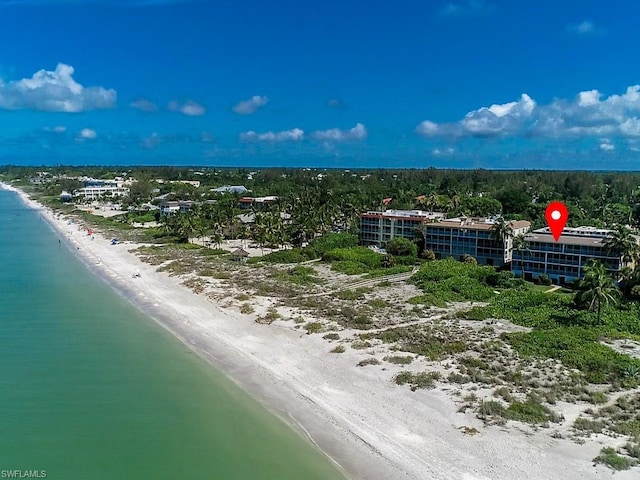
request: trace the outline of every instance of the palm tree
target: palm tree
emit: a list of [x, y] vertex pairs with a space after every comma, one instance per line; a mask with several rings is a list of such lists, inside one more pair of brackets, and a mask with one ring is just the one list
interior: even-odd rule
[[507, 257], [507, 250], [505, 247], [505, 245], [509, 239], [513, 236], [513, 229], [510, 223], [506, 221], [503, 217], [498, 217], [490, 228], [490, 237], [494, 239], [500, 246], [504, 252], [504, 260], [506, 263]]
[[621, 257], [623, 264], [630, 264], [636, 260], [640, 252], [640, 246], [637, 238], [627, 226], [621, 225], [617, 225], [612, 233], [605, 242], [605, 245], [609, 251], [619, 254]]
[[620, 291], [615, 285], [614, 279], [609, 275], [604, 264], [598, 261], [592, 260], [588, 265], [584, 267], [584, 278], [580, 281], [580, 286], [583, 290], [576, 295], [576, 300], [580, 303], [587, 305], [589, 310], [597, 310], [597, 321], [599, 325], [601, 321], [601, 312], [602, 304], [616, 303], [620, 296]]
[[[519, 234], [513, 238], [513, 249], [521, 253], [525, 250], [528, 250], [529, 245], [524, 235], [525, 234]], [[524, 278], [524, 270], [523, 266], [524, 262], [521, 261], [520, 270], [522, 271], [522, 275]]]

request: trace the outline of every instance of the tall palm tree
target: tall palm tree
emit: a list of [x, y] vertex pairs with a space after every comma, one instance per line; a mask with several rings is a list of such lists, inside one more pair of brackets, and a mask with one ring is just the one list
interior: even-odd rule
[[[525, 250], [528, 250], [529, 246], [528, 242], [525, 238], [524, 234], [517, 234], [513, 239], [513, 249], [521, 253]], [[524, 278], [524, 270], [523, 266], [525, 262], [521, 261], [520, 270], [522, 271], [522, 275]]]
[[590, 311], [597, 310], [597, 323], [601, 324], [601, 312], [602, 304], [616, 303], [620, 296], [621, 292], [615, 285], [614, 279], [608, 273], [604, 264], [595, 260], [591, 260], [588, 265], [584, 267], [584, 278], [580, 281], [580, 286], [583, 290], [576, 295], [576, 299], [580, 303], [587, 305]]
[[612, 233], [605, 242], [605, 245], [609, 251], [619, 254], [622, 260], [622, 263], [628, 265], [636, 261], [640, 253], [640, 245], [638, 244], [638, 240], [629, 227], [622, 225], [617, 225]]
[[508, 248], [507, 248], [509, 239], [513, 236], [513, 229], [510, 222], [508, 222], [502, 217], [498, 217], [490, 228], [490, 236], [499, 246], [503, 251], [503, 262], [507, 263], [508, 259]]
[[498, 217], [490, 228], [491, 237], [499, 243], [503, 243], [513, 235], [513, 230], [511, 224], [502, 217]]

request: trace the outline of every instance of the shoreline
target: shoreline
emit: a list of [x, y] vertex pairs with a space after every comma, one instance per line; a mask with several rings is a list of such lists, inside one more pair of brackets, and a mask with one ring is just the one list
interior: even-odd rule
[[[54, 217], [52, 210], [31, 199], [21, 190], [0, 182], [0, 187], [15, 192], [28, 207], [40, 212], [50, 227], [68, 243], [87, 267], [164, 329], [203, 358], [289, 425], [329, 458], [348, 479], [459, 479], [463, 480], [558, 479], [591, 480], [611, 477], [611, 471], [583, 461], [594, 457], [596, 450], [553, 439], [546, 433], [525, 434], [516, 429], [486, 428], [474, 415], [457, 413], [455, 405], [444, 388], [415, 392], [391, 384], [380, 372], [355, 367], [356, 351], [336, 356], [329, 353], [329, 344], [318, 335], [306, 335], [286, 327], [259, 325], [244, 315], [229, 311], [180, 284], [180, 279], [157, 271], [156, 267], [144, 263], [127, 250], [137, 245], [127, 243], [111, 246], [109, 240], [96, 233], [94, 241], [82, 232], [78, 224], [68, 225], [64, 216]], [[476, 427], [481, 433], [475, 436], [462, 435], [460, 426]], [[632, 478], [621, 472], [616, 479]], [[141, 278], [131, 278], [139, 270]]]

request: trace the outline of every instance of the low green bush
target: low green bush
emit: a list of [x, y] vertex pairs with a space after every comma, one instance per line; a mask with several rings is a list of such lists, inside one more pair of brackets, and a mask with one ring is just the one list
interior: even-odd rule
[[533, 424], [542, 423], [552, 419], [551, 412], [548, 408], [535, 401], [529, 400], [523, 402], [513, 401], [504, 412], [505, 418]]
[[383, 360], [393, 364], [407, 365], [413, 362], [413, 357], [409, 356], [384, 356]]
[[404, 371], [397, 374], [395, 378], [395, 383], [399, 385], [409, 384], [412, 391], [414, 391], [420, 388], [425, 388], [430, 389], [435, 387], [435, 382], [441, 378], [441, 374], [438, 372], [421, 372], [416, 374], [406, 371]]
[[601, 449], [601, 450], [599, 455], [593, 459], [594, 463], [607, 465], [609, 467], [614, 470], [626, 470], [634, 466], [636, 462], [631, 459], [622, 456], [618, 454], [614, 448], [610, 447], [605, 447]]
[[309, 260], [302, 252], [300, 249], [294, 248], [295, 249], [281, 250], [272, 252], [260, 258], [264, 262], [286, 264], [296, 263], [300, 263]]

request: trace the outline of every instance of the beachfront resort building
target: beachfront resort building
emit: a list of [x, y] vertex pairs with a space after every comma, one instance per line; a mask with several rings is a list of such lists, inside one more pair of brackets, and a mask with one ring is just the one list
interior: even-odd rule
[[265, 206], [269, 204], [278, 200], [278, 196], [251, 197], [246, 196], [240, 198], [238, 202], [241, 209], [248, 209], [252, 207], [257, 208]]
[[548, 227], [542, 228], [525, 235], [526, 248], [514, 251], [512, 267], [512, 272], [517, 276], [521, 276], [528, 280], [534, 280], [543, 274], [559, 284], [565, 284], [581, 278], [583, 274], [582, 268], [592, 259], [598, 260], [605, 265], [610, 272], [617, 272], [624, 266], [621, 254], [613, 251], [606, 245], [613, 231], [587, 226], [572, 228], [566, 227], [558, 241], [554, 239]]
[[193, 206], [196, 203], [192, 201], [165, 201], [160, 204], [160, 215], [170, 215], [178, 213], [183, 213], [189, 211]]
[[127, 184], [122, 178], [117, 178], [113, 180], [108, 180], [88, 178], [84, 178], [80, 180], [83, 182], [83, 187], [75, 191], [73, 195], [81, 197], [87, 200], [95, 200], [107, 197], [118, 197], [127, 196], [129, 193], [129, 189], [126, 185], [131, 183], [130, 180]]
[[418, 210], [388, 210], [384, 211], [368, 211], [360, 215], [360, 241], [363, 246], [371, 246], [384, 247], [388, 241], [396, 237], [404, 237], [412, 240], [419, 236], [419, 231], [425, 224], [444, 218], [445, 214], [437, 212], [429, 212]]
[[513, 247], [513, 237], [528, 232], [531, 226], [529, 221], [506, 221], [512, 233], [502, 239], [498, 238], [494, 226], [499, 218], [467, 217], [457, 217], [426, 224], [424, 228], [424, 249], [433, 251], [436, 257], [440, 259], [450, 257], [461, 260], [468, 255], [473, 257], [482, 265], [492, 265], [498, 267], [504, 266], [512, 261]]
[[244, 186], [238, 185], [226, 185], [219, 187], [210, 189], [211, 192], [218, 193], [246, 194], [251, 191]]

